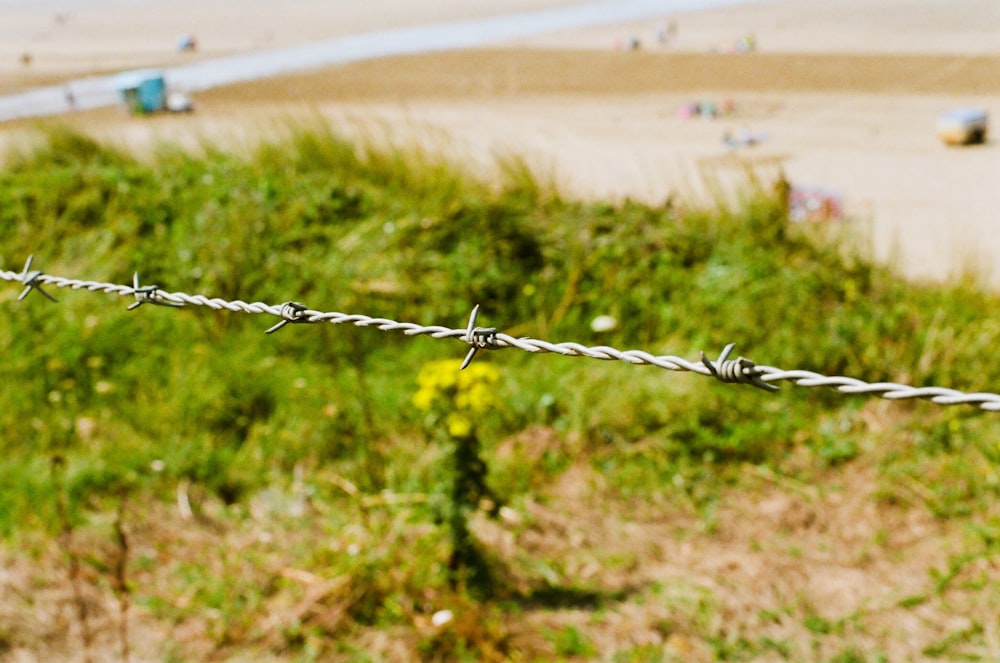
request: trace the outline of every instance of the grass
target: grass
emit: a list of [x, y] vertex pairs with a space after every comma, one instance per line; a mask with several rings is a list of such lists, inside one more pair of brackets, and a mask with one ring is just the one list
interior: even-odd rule
[[[471, 592], [447, 568], [448, 451], [425, 427], [426, 417], [412, 402], [420, 369], [433, 360], [462, 357], [464, 345], [337, 325], [288, 326], [270, 337], [260, 316], [145, 306], [135, 312], [105, 295], [51, 289], [61, 301], [54, 305], [11, 284], [0, 295], [6, 322], [0, 330], [0, 532], [8, 578], [0, 586], [2, 654], [66, 657], [90, 637], [84, 657], [244, 660], [767, 660], [856, 661], [995, 658], [1000, 648], [1000, 592], [994, 566], [1000, 547], [1000, 454], [993, 415], [969, 408], [888, 402], [787, 385], [775, 394], [651, 368], [509, 351], [477, 355], [500, 370], [497, 407], [476, 422], [491, 489], [505, 506], [472, 514], [469, 525], [493, 574], [489, 593]], [[701, 349], [713, 357], [727, 342], [764, 365], [986, 392], [1000, 384], [1000, 366], [990, 360], [1000, 329], [987, 313], [998, 299], [972, 281], [916, 285], [873, 263], [828, 229], [789, 224], [782, 205], [765, 187], [752, 190], [738, 204], [702, 209], [568, 201], [512, 160], [494, 182], [475, 181], [429, 155], [350, 144], [326, 128], [309, 125], [241, 156], [207, 144], [197, 155], [163, 145], [147, 160], [67, 129], [53, 128], [32, 148], [8, 155], [0, 175], [0, 265], [17, 271], [30, 253], [45, 273], [130, 284], [133, 271], [166, 289], [251, 301], [301, 301], [314, 308], [461, 328], [478, 302], [481, 323], [518, 335], [696, 357]], [[589, 323], [602, 314], [618, 321], [611, 331], [594, 331]], [[438, 625], [431, 618], [444, 609], [455, 618]], [[55, 631], [60, 613], [74, 626]], [[63, 612], [66, 601], [90, 612]]]

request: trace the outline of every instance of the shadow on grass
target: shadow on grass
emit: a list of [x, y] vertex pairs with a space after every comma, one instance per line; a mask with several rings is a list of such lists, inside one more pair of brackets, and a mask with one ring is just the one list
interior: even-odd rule
[[593, 610], [623, 601], [639, 591], [638, 587], [628, 587], [620, 589], [609, 590], [588, 588], [573, 586], [555, 586], [551, 585], [534, 589], [519, 595], [515, 599], [521, 607], [555, 609], [572, 608]]

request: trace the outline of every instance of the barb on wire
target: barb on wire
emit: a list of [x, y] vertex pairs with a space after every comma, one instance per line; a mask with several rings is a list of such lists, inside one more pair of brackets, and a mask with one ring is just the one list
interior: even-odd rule
[[292, 323], [307, 323], [312, 321], [304, 316], [305, 312], [309, 310], [307, 306], [299, 302], [289, 301], [281, 305], [279, 309], [279, 316], [283, 319], [265, 331], [266, 334], [271, 334], [277, 331], [286, 325]]
[[158, 296], [159, 288], [157, 285], [149, 285], [140, 287], [138, 272], [135, 272], [133, 278], [133, 294], [136, 301], [127, 307], [127, 310], [133, 310], [140, 307], [142, 304], [149, 303], [155, 305], [178, 308], [185, 306], [182, 302], [177, 302], [160, 299]]
[[775, 392], [779, 390], [777, 386], [761, 381], [761, 374], [754, 362], [741, 356], [734, 360], [727, 360], [735, 344], [731, 343], [724, 348], [717, 361], [713, 362], [706, 357], [705, 353], [701, 351], [701, 360], [715, 378], [724, 383], [736, 383], [749, 384], [770, 392]]
[[480, 306], [474, 307], [467, 325], [464, 329], [422, 325], [363, 315], [310, 310], [298, 302], [286, 302], [280, 305], [208, 297], [177, 292], [166, 292], [155, 286], [140, 287], [136, 273], [133, 287], [47, 275], [31, 268], [33, 257], [29, 257], [22, 272], [0, 271], [0, 279], [22, 283], [26, 287], [17, 300], [22, 300], [34, 288], [51, 300], [55, 299], [41, 288], [43, 284], [136, 297], [131, 309], [147, 303], [178, 307], [186, 305], [206, 306], [212, 309], [274, 315], [281, 320], [266, 331], [272, 333], [289, 323], [325, 322], [375, 328], [384, 331], [398, 331], [408, 336], [427, 335], [434, 339], [454, 338], [471, 346], [461, 367], [466, 368], [480, 349], [514, 348], [531, 353], [550, 353], [624, 362], [636, 365], [651, 365], [667, 370], [692, 372], [715, 378], [721, 382], [748, 384], [770, 392], [779, 389], [774, 383], [785, 380], [804, 387], [831, 387], [842, 393], [873, 395], [892, 400], [921, 399], [941, 405], [968, 404], [989, 411], [1000, 411], [1000, 395], [993, 393], [967, 393], [943, 387], [915, 387], [889, 382], [868, 383], [855, 378], [823, 375], [806, 370], [786, 370], [757, 364], [747, 358], [727, 359], [735, 344], [729, 343], [714, 362], [701, 353], [701, 361], [691, 361], [671, 355], [656, 355], [640, 350], [620, 350], [607, 346], [588, 346], [571, 342], [556, 343], [524, 337], [516, 338], [495, 329], [475, 326]]
[[475, 323], [478, 315], [479, 307], [478, 303], [472, 310], [465, 334], [461, 339], [471, 346], [463, 362], [460, 367], [460, 370], [464, 370], [471, 362], [478, 350], [483, 349], [494, 349], [501, 346], [497, 346], [497, 328], [488, 328], [476, 327]]
[[22, 301], [32, 290], [36, 290], [51, 301], [56, 303], [56, 299], [42, 288], [38, 280], [44, 276], [40, 270], [30, 270], [33, 259], [33, 255], [29, 255], [26, 262], [20, 277], [20, 281], [24, 284], [25, 287], [16, 300]]

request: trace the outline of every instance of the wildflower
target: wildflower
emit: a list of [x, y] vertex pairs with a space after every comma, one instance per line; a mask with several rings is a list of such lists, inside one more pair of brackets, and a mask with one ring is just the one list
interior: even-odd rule
[[592, 331], [600, 333], [610, 331], [617, 327], [617, 320], [613, 317], [609, 315], [600, 315], [593, 319], [591, 323], [591, 327]]
[[466, 438], [471, 435], [473, 426], [472, 421], [464, 415], [452, 412], [446, 418], [446, 424], [449, 435], [454, 438]]
[[418, 387], [412, 398], [413, 405], [422, 411], [429, 412], [434, 410], [468, 414], [478, 414], [486, 411], [496, 402], [492, 388], [499, 380], [499, 372], [490, 364], [483, 362], [470, 365], [465, 370], [459, 371], [461, 363], [457, 360], [441, 360], [430, 362], [422, 367], [417, 377]]
[[431, 619], [432, 624], [436, 627], [441, 627], [453, 620], [454, 616], [451, 610], [444, 609], [435, 612], [432, 616]]
[[422, 387], [413, 395], [412, 400], [413, 404], [420, 410], [425, 412], [431, 410], [438, 395], [437, 391], [429, 388]]

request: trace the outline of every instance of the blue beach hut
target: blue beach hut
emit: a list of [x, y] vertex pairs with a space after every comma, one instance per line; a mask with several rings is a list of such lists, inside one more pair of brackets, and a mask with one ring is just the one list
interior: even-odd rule
[[116, 80], [116, 86], [126, 107], [134, 113], [141, 114], [151, 113], [165, 109], [166, 103], [166, 88], [163, 72], [156, 70], [135, 70], [120, 74]]

